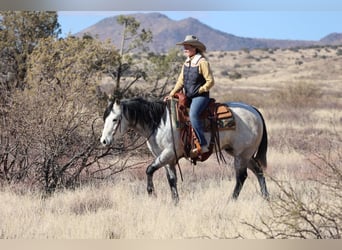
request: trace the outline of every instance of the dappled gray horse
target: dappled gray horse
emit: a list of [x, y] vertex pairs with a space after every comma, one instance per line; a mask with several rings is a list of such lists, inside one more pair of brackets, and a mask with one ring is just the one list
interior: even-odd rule
[[[179, 132], [171, 122], [170, 112], [165, 102], [157, 101], [153, 102], [140, 98], [133, 98], [119, 101], [111, 102], [105, 111], [104, 116], [104, 126], [100, 140], [103, 145], [109, 145], [112, 141], [126, 133], [129, 128], [133, 129], [147, 139], [147, 144], [155, 159], [146, 169], [147, 179], [147, 190], [150, 195], [154, 193], [153, 176], [154, 172], [160, 168], [165, 166], [168, 181], [170, 186], [173, 200], [177, 203], [179, 199], [177, 188], [177, 181], [176, 166], [178, 159], [184, 157], [185, 153], [180, 139]], [[266, 159], [267, 145], [267, 134], [264, 120], [260, 112], [255, 108], [243, 103], [233, 102], [235, 103], [225, 103], [230, 107], [235, 119], [236, 125], [236, 130], [223, 130], [219, 132], [220, 147], [234, 157], [234, 164], [236, 176], [236, 184], [233, 193], [234, 200], [238, 197], [247, 176], [247, 168], [249, 168], [256, 176], [260, 185], [262, 196], [267, 199], [269, 195], [267, 189], [263, 171], [267, 165]], [[210, 133], [205, 133], [206, 139], [210, 141]]]

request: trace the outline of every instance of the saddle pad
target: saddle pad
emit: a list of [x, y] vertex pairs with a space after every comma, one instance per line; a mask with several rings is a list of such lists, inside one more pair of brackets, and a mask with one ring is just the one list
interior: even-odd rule
[[216, 109], [217, 117], [217, 123], [218, 129], [235, 129], [235, 121], [232, 113], [229, 107], [223, 104], [219, 104]]
[[[232, 113], [230, 109], [227, 105], [216, 103], [215, 106], [214, 113], [210, 115], [214, 120], [216, 117], [216, 122], [218, 130], [234, 130], [235, 128], [235, 120]], [[210, 119], [206, 119], [205, 122], [205, 130], [210, 132], [211, 128], [211, 123]]]

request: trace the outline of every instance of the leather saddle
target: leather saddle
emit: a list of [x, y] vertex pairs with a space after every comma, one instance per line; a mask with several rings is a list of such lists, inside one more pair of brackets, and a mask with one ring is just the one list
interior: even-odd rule
[[180, 131], [181, 138], [186, 156], [190, 158], [195, 165], [197, 160], [204, 161], [210, 157], [215, 146], [218, 152], [220, 148], [219, 141], [219, 131], [224, 130], [235, 130], [236, 126], [234, 116], [230, 109], [226, 104], [218, 103], [215, 99], [211, 98], [207, 107], [200, 116], [204, 124], [204, 132], [211, 132], [211, 137], [209, 147], [209, 152], [195, 156], [190, 155], [191, 150], [195, 148], [201, 153], [201, 150], [198, 139], [191, 125], [189, 114], [189, 103], [186, 96], [181, 92], [175, 94], [175, 95], [171, 102], [171, 113], [173, 122]]

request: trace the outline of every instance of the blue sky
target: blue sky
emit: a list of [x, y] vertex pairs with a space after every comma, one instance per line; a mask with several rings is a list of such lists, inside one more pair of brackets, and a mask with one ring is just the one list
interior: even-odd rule
[[302, 40], [318, 40], [333, 32], [342, 33], [342, 0], [210, 0], [174, 0], [168, 1], [154, 0], [59, 0], [1, 0], [0, 10], [46, 10], [59, 11], [59, 21], [62, 26], [62, 32], [64, 36], [70, 33], [75, 33], [107, 17], [111, 16], [141, 12], [158, 12], [163, 13], [173, 20], [178, 20], [189, 17], [193, 17], [215, 29], [235, 35], [245, 37]]
[[[171, 20], [180, 20], [189, 17], [193, 17], [205, 24], [215, 29], [235, 35], [244, 37], [259, 38], [289, 39], [296, 40], [318, 40], [332, 32], [342, 33], [342, 10], [335, 11], [329, 10], [325, 11], [311, 10], [279, 11], [281, 10], [249, 11], [230, 10], [232, 11], [152, 11], [166, 14]], [[75, 33], [107, 17], [123, 14], [130, 14], [140, 12], [146, 13], [151, 11], [69, 11], [58, 11], [63, 37], [69, 33]]]

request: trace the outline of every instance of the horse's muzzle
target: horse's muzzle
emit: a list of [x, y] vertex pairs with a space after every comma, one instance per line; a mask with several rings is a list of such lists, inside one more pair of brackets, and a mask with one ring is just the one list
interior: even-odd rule
[[107, 146], [112, 142], [108, 139], [104, 137], [101, 137], [100, 141], [102, 145]]

